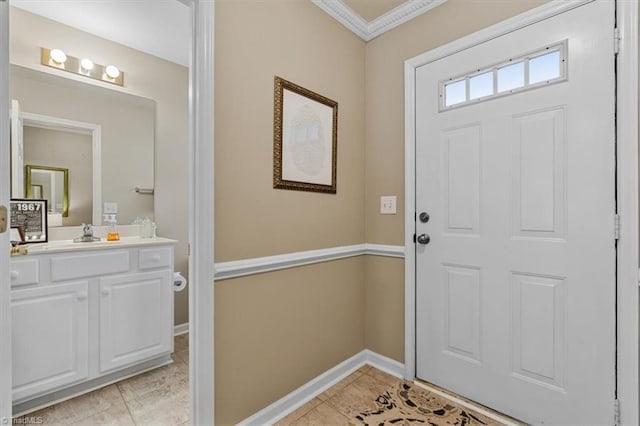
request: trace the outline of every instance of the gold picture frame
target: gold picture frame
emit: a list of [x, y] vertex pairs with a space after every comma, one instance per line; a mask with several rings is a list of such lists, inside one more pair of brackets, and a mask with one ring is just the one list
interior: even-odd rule
[[[64, 168], [47, 166], [33, 165], [25, 165], [25, 198], [30, 199], [38, 198], [39, 199], [44, 196], [42, 188], [40, 197], [36, 197], [34, 193], [34, 187], [37, 186], [33, 181], [33, 172], [35, 171], [57, 173], [61, 173], [63, 188], [61, 196], [62, 196], [62, 209], [61, 211], [62, 217], [68, 217], [69, 213], [69, 168]], [[53, 210], [55, 213], [55, 206], [51, 206]]]
[[274, 87], [274, 163], [273, 188], [336, 194], [337, 189], [337, 142], [338, 106], [337, 102], [280, 77], [276, 76]]

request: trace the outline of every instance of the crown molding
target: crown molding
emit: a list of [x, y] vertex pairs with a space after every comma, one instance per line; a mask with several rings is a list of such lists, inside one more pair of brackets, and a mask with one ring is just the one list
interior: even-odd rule
[[362, 39], [367, 42], [392, 29], [446, 2], [448, 0], [409, 0], [404, 3], [372, 21], [368, 22], [355, 12], [341, 0], [311, 0], [314, 4], [327, 13]]
[[369, 41], [369, 31], [368, 29], [369, 23], [356, 13], [341, 0], [312, 0], [313, 3], [365, 41]]

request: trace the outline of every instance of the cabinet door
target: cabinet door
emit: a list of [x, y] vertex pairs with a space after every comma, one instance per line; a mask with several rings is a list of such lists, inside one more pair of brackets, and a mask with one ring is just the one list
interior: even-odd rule
[[172, 323], [172, 306], [171, 302], [172, 292], [171, 270], [149, 273], [141, 273], [100, 279], [100, 373], [171, 351]]
[[15, 401], [88, 378], [88, 281], [79, 281], [72, 283], [12, 291], [12, 345], [13, 367], [13, 397]]

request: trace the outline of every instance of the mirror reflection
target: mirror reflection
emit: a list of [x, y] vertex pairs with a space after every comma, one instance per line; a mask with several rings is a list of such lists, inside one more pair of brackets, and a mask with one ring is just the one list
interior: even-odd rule
[[[87, 223], [102, 224], [104, 202], [117, 208], [118, 223], [132, 223], [136, 217], [154, 218], [153, 194], [136, 192], [136, 188], [154, 188], [155, 101], [148, 99], [17, 66], [11, 65], [10, 92], [12, 101], [12, 198], [36, 198], [39, 192], [43, 197], [55, 196], [55, 200], [49, 200], [50, 214], [50, 226], [73, 226]], [[24, 172], [27, 165], [63, 169], [67, 169], [67, 190], [48, 192], [47, 186], [40, 182], [46, 180], [43, 167]]]
[[48, 214], [64, 217], [69, 217], [69, 171], [65, 168], [46, 166], [28, 165], [25, 167], [26, 185], [25, 198], [30, 199], [47, 199]]

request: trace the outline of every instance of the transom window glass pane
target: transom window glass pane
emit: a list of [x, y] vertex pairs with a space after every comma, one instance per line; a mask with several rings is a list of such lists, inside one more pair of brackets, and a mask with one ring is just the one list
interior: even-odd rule
[[547, 83], [560, 83], [568, 79], [566, 63], [568, 56], [568, 46], [567, 39], [552, 45], [548, 45], [534, 52], [524, 53], [519, 56], [513, 56], [500, 62], [482, 67], [477, 67], [469, 73], [454, 75], [439, 81], [439, 110], [442, 111], [480, 102], [499, 97], [507, 96], [528, 90], [532, 90], [541, 87]]
[[560, 77], [560, 51], [555, 51], [553, 52], [536, 57], [529, 60], [529, 83], [534, 84], [540, 82], [552, 80]]
[[470, 90], [470, 94], [469, 96], [470, 100], [488, 96], [493, 94], [493, 72], [489, 71], [482, 74], [477, 75], [469, 79]]
[[466, 81], [461, 79], [460, 81], [449, 83], [445, 85], [445, 106], [450, 106], [458, 104], [466, 101]]
[[517, 63], [499, 68], [497, 72], [497, 80], [498, 92], [503, 92], [519, 88], [524, 86], [524, 62], [519, 62]]

